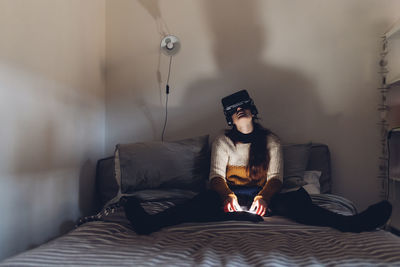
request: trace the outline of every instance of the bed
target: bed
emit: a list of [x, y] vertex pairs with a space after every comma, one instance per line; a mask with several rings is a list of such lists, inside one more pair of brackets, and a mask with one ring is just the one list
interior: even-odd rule
[[[158, 164], [168, 168], [179, 166], [198, 174], [199, 179], [203, 179], [206, 174], [197, 171], [206, 169], [207, 161], [209, 157], [208, 138], [203, 138], [175, 144], [160, 152], [160, 144], [133, 145], [128, 149], [136, 151], [128, 156], [129, 160], [124, 159], [122, 147], [117, 147], [115, 156], [98, 161], [97, 184], [101, 201], [104, 205], [100, 212], [92, 216], [81, 219], [76, 228], [67, 234], [40, 246], [3, 261], [0, 266], [190, 266], [400, 266], [400, 238], [384, 230], [360, 233], [345, 233], [326, 227], [305, 226], [279, 216], [266, 217], [263, 222], [256, 223], [237, 221], [230, 221], [206, 223], [186, 223], [166, 228], [150, 235], [137, 235], [131, 228], [117, 200], [121, 195], [134, 195], [140, 199], [144, 208], [150, 213], [158, 212], [194, 196], [199, 185], [196, 181], [194, 189], [189, 183], [181, 188], [175, 188], [174, 181], [158, 181], [126, 181], [126, 176], [149, 177], [164, 170], [153, 164], [168, 157], [168, 161]], [[296, 144], [284, 146], [285, 164], [295, 166], [292, 170], [285, 168], [285, 176], [291, 184], [307, 186], [303, 178], [306, 172], [319, 172], [318, 180], [320, 193], [311, 194], [314, 203], [343, 214], [349, 215], [357, 213], [352, 201], [330, 193], [331, 183], [329, 150], [327, 146], [322, 144]], [[197, 162], [194, 167], [186, 162], [172, 163], [170, 153], [182, 153], [184, 149], [186, 154], [193, 153], [193, 157], [187, 157]], [[148, 159], [143, 151], [147, 151], [153, 163], [145, 165], [146, 172], [137, 164]], [[303, 169], [302, 177], [289, 176], [301, 165]], [[174, 173], [165, 173], [170, 175], [182, 185], [182, 179]], [[136, 166], [130, 171], [125, 170], [127, 162]], [[140, 154], [140, 159], [134, 158]], [[189, 145], [190, 151], [185, 150]]]

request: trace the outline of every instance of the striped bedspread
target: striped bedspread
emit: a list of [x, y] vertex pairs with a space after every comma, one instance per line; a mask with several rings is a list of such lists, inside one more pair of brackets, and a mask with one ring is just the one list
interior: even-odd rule
[[[130, 228], [121, 208], [116, 208], [114, 212], [104, 210], [97, 218], [98, 220], [84, 223], [69, 233], [35, 249], [28, 251], [2, 262], [0, 266], [166, 266], [364, 266], [400, 266], [400, 238], [382, 230], [362, 233], [342, 233], [334, 229], [301, 225], [280, 216], [265, 218], [265, 222], [257, 223], [232, 221], [208, 223], [190, 223], [173, 226], [147, 236], [136, 235]], [[327, 208], [346, 214], [351, 214], [355, 212], [353, 205], [345, 199], [334, 195], [313, 195], [313, 201]], [[144, 203], [144, 207], [150, 212], [156, 212], [170, 206], [174, 201], [165, 200], [159, 202], [154, 198]]]

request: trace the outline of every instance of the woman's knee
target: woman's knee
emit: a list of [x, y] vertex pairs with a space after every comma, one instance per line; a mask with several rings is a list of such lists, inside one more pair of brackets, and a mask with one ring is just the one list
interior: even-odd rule
[[302, 186], [301, 188], [294, 192], [295, 193], [293, 199], [294, 197], [294, 199], [298, 205], [303, 206], [308, 206], [312, 204], [312, 200], [310, 196], [307, 192]]
[[305, 210], [308, 210], [308, 207], [312, 205], [312, 201], [311, 198], [306, 191], [301, 187], [299, 190], [287, 193], [279, 194], [275, 196], [271, 199], [270, 206], [271, 210], [276, 214], [286, 216], [297, 216], [296, 214], [300, 213]]

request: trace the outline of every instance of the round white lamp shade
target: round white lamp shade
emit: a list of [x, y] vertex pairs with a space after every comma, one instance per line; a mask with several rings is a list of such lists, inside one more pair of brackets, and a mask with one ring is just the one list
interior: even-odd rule
[[161, 50], [165, 55], [172, 56], [176, 54], [177, 54], [180, 49], [180, 43], [179, 38], [173, 35], [169, 35], [165, 37], [164, 37], [161, 42]]

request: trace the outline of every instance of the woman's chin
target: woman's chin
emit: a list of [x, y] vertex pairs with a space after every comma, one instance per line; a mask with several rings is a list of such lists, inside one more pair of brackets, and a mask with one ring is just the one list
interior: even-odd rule
[[240, 120], [245, 121], [251, 121], [252, 119], [252, 117], [245, 114], [245, 115], [238, 117], [238, 121], [242, 121]]

